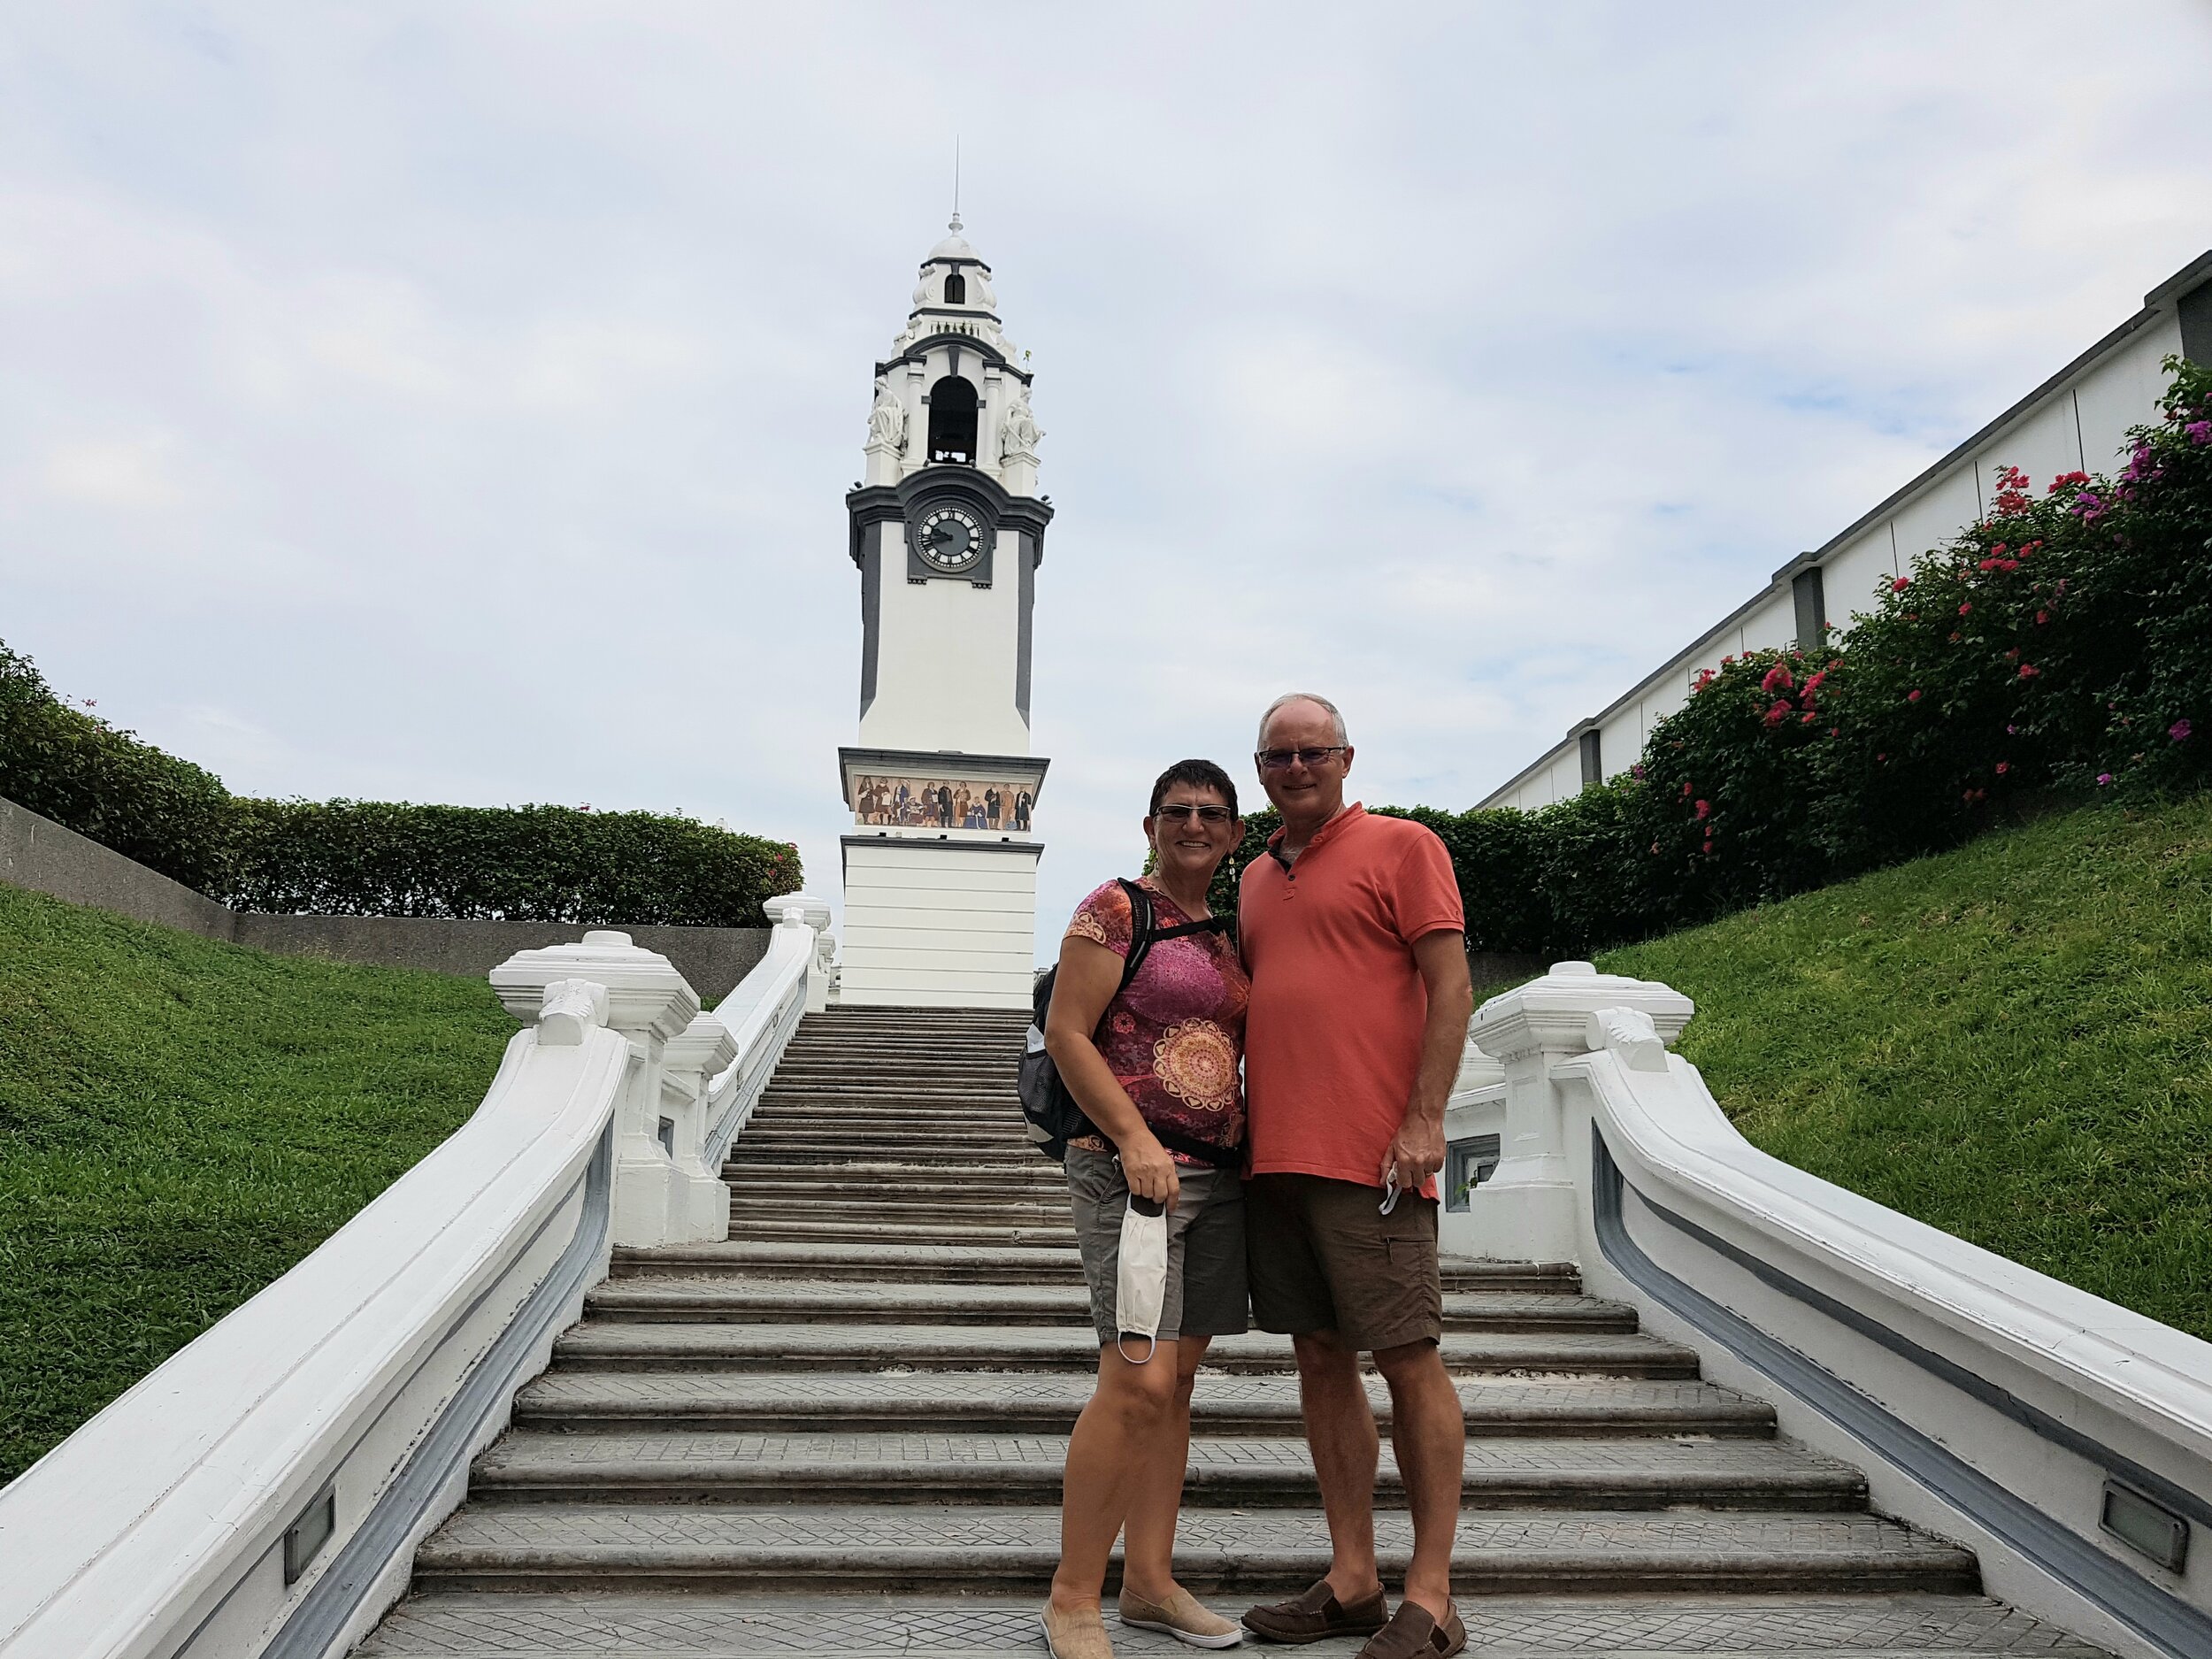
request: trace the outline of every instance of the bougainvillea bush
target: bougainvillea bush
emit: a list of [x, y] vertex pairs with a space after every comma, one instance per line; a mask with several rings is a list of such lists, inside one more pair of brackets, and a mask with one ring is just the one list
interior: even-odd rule
[[[1404, 812], [1436, 829], [1453, 855], [1475, 949], [1557, 956], [1648, 937], [1956, 843], [2055, 800], [2193, 791], [2212, 785], [2212, 369], [2173, 359], [2162, 420], [2132, 433], [2124, 466], [2110, 479], [2074, 471], [2044, 481], [2003, 468], [1986, 513], [1947, 546], [1924, 552], [1821, 649], [1754, 651], [1701, 676], [1684, 707], [1655, 725], [1632, 772], [1538, 811]], [[1276, 819], [1256, 814], [1216, 895], [1228, 902], [1230, 873], [1258, 853]]]

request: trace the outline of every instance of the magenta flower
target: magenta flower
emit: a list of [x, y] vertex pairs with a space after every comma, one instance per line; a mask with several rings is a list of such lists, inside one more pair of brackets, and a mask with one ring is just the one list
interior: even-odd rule
[[2099, 787], [2109, 786], [2115, 780], [2112, 773], [2108, 772], [2098, 774], [2095, 781]]
[[2168, 735], [2173, 741], [2182, 741], [2189, 738], [2193, 733], [2192, 722], [2186, 718], [2177, 720], [2168, 730]]
[[2182, 430], [2193, 444], [2200, 445], [2212, 444], [2212, 420], [2200, 420], [2186, 425]]

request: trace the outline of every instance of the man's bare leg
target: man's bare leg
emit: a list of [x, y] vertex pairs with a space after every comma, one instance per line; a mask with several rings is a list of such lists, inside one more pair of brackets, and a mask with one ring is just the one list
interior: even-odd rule
[[1375, 1552], [1372, 1506], [1380, 1447], [1374, 1416], [1360, 1372], [1357, 1352], [1345, 1348], [1333, 1332], [1293, 1336], [1299, 1371], [1302, 1417], [1332, 1541], [1331, 1591], [1346, 1606], [1373, 1597], [1381, 1587]]
[[1141, 1464], [1133, 1475], [1124, 1529], [1123, 1587], [1140, 1600], [1165, 1605], [1174, 1594], [1173, 1549], [1187, 1471], [1190, 1432], [1189, 1414], [1195, 1374], [1211, 1338], [1187, 1335], [1171, 1346], [1164, 1345], [1157, 1363], [1174, 1366], [1175, 1384], [1166, 1414], [1148, 1442], [1135, 1453]]
[[1392, 1397], [1394, 1452], [1408, 1496], [1415, 1541], [1403, 1597], [1418, 1604], [1441, 1623], [1450, 1602], [1452, 1558], [1462, 1494], [1464, 1441], [1463, 1408], [1435, 1342], [1424, 1340], [1376, 1352], [1374, 1357]]

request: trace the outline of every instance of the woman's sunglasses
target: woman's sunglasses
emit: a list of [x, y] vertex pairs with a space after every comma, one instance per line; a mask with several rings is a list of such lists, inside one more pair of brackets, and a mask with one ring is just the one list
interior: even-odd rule
[[1153, 813], [1156, 818], [1171, 823], [1187, 823], [1194, 818], [1209, 825], [1223, 824], [1231, 820], [1233, 815], [1229, 808], [1217, 804], [1191, 805], [1179, 803], [1161, 806]]

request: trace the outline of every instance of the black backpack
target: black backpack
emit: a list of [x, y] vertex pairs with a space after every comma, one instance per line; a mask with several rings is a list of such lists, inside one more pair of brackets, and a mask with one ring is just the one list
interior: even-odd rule
[[[1068, 1141], [1075, 1137], [1103, 1135], [1081, 1110], [1058, 1073], [1056, 1064], [1046, 1050], [1044, 1039], [1057, 965], [1038, 977], [1033, 995], [1033, 1023], [1027, 1033], [1019, 1070], [1018, 1088], [1028, 1136], [1044, 1156], [1064, 1163]], [[1150, 895], [1136, 882], [1117, 879], [1129, 898], [1133, 912], [1133, 943], [1125, 961], [1117, 997], [1133, 983], [1152, 946], [1161, 941], [1204, 933], [1227, 933], [1235, 936], [1232, 919], [1220, 916], [1166, 928], [1156, 928]], [[1153, 1134], [1169, 1150], [1191, 1156], [1214, 1167], [1235, 1167], [1242, 1163], [1243, 1153], [1204, 1142], [1163, 1126], [1154, 1126]]]

